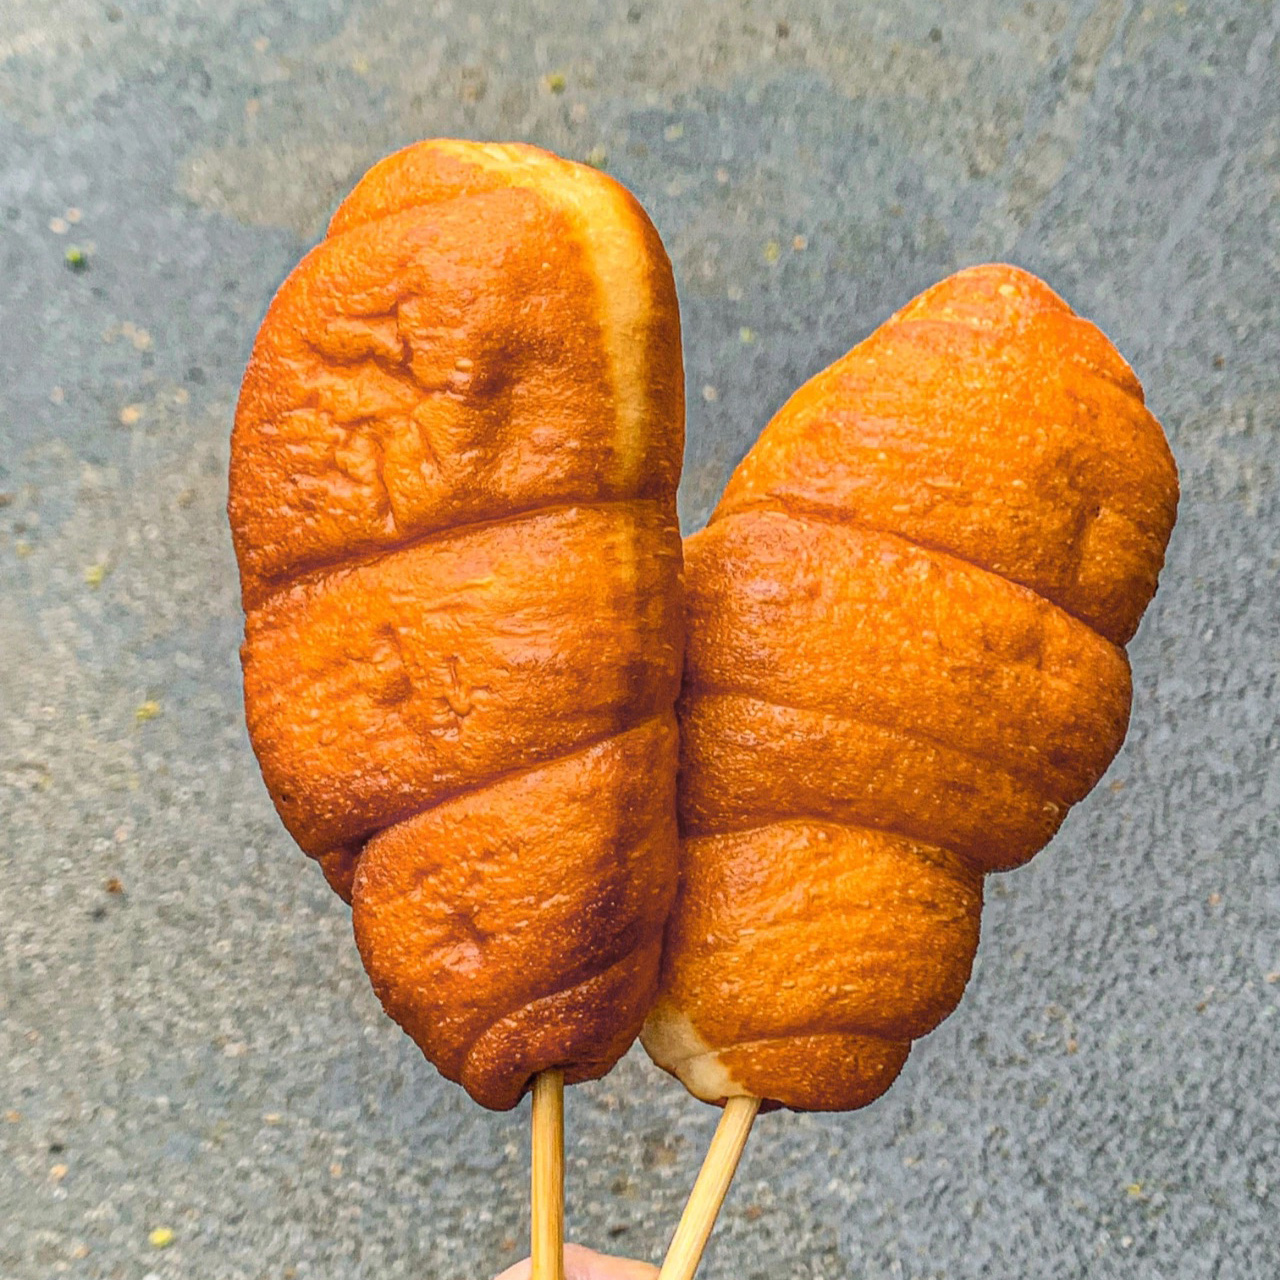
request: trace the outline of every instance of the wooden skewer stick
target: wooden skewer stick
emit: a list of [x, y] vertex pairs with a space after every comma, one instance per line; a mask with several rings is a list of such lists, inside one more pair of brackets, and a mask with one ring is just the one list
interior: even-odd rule
[[692, 1280], [737, 1167], [761, 1103], [760, 1099], [751, 1097], [732, 1097], [727, 1100], [718, 1126], [664, 1260], [658, 1280]]
[[564, 1280], [564, 1123], [563, 1119], [564, 1077], [562, 1070], [552, 1068], [539, 1073], [533, 1080], [531, 1110], [532, 1123], [531, 1160], [531, 1244], [532, 1280]]

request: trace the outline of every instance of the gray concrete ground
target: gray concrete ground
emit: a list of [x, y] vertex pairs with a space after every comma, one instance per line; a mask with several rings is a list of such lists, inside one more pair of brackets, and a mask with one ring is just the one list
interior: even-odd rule
[[[683, 519], [695, 528], [760, 425], [791, 391], [919, 289], [965, 262], [1004, 257], [1037, 270], [1110, 333], [1141, 374], [1182, 466], [1185, 499], [1162, 590], [1133, 647], [1137, 700], [1130, 740], [1105, 781], [1032, 867], [992, 882], [980, 960], [961, 1010], [919, 1048], [891, 1094], [859, 1115], [763, 1118], [753, 1139], [706, 1272], [709, 1277], [1273, 1277], [1280, 1257], [1280, 858], [1277, 853], [1280, 506], [1280, 10], [1255, 0], [840, 4], [832, 0], [515, 0], [275, 0], [0, 0], [0, 795], [6, 839], [0, 923], [0, 1276], [485, 1279], [525, 1247], [526, 1114], [488, 1115], [438, 1078], [378, 1008], [358, 963], [345, 910], [283, 834], [263, 791], [242, 725], [236, 649], [241, 623], [223, 507], [230, 412], [252, 336], [270, 294], [361, 169], [394, 146], [430, 134], [529, 139], [603, 164], [640, 194], [672, 250], [686, 322], [690, 415]], [[569, 1223], [573, 1236], [623, 1253], [658, 1254], [715, 1119], [634, 1052], [609, 1079], [570, 1095]]]

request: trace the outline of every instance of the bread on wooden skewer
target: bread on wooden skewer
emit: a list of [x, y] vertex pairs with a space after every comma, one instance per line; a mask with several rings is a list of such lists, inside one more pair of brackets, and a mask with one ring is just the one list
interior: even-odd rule
[[528, 146], [439, 141], [412, 146], [375, 165], [336, 212], [326, 237], [293, 271], [271, 304], [256, 341], [235, 417], [229, 509], [247, 613], [243, 657], [247, 722], [267, 786], [286, 827], [352, 907], [359, 950], [382, 1003], [442, 1072], [490, 1109], [513, 1107], [539, 1071], [558, 1068], [569, 1083], [603, 1075], [633, 1041], [655, 992], [662, 928], [676, 884], [676, 698], [682, 661], [681, 547], [674, 504], [683, 447], [683, 384], [678, 312], [670, 265], [655, 230], [635, 200], [610, 177]]
[[[1027, 862], [1100, 778], [1125, 737], [1132, 685], [1124, 648], [1153, 594], [1177, 508], [1177, 468], [1135, 375], [1105, 336], [1027, 271], [995, 264], [962, 271], [923, 293], [787, 401], [735, 472], [707, 528], [685, 540], [688, 636], [681, 720], [682, 881], [667, 933], [659, 997], [641, 1037], [651, 1056], [702, 1100], [753, 1099], [797, 1109], [861, 1108], [885, 1092], [903, 1067], [913, 1041], [942, 1022], [962, 996], [978, 941], [983, 875]], [[701, 1246], [671, 1257], [662, 1280], [691, 1276]], [[743, 1141], [752, 1110], [747, 1101], [727, 1121]], [[683, 1224], [676, 1244], [706, 1237], [706, 1220]]]

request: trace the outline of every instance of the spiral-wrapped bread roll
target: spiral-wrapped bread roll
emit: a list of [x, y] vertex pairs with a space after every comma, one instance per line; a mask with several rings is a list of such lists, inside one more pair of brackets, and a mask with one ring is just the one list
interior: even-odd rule
[[707, 529], [685, 540], [688, 640], [681, 718], [682, 879], [667, 936], [659, 998], [641, 1037], [653, 1058], [704, 1100], [749, 1094], [799, 1109], [851, 1109], [870, 1102], [892, 1084], [914, 1040], [936, 1026], [960, 1000], [978, 940], [983, 874], [1029, 860], [1104, 772], [1125, 736], [1132, 687], [1124, 649], [1153, 593], [1177, 508], [1177, 469], [1135, 376], [1104, 335], [1026, 271], [989, 265], [963, 271], [928, 290], [788, 400], [733, 475]]
[[605, 1073], [633, 1040], [655, 991], [661, 936], [676, 880], [674, 703], [682, 664], [681, 548], [674, 504], [684, 440], [679, 318], [670, 265], [655, 230], [633, 197], [607, 176], [530, 147], [441, 141], [415, 145], [375, 165], [337, 211], [325, 240], [290, 274], [266, 314], [243, 385], [233, 435], [229, 512], [241, 574], [247, 628], [242, 654], [248, 727], [269, 791], [288, 830], [351, 904], [360, 952], [380, 999], [441, 1071], [489, 1108], [510, 1108], [538, 1070], [561, 1066], [569, 1083]]

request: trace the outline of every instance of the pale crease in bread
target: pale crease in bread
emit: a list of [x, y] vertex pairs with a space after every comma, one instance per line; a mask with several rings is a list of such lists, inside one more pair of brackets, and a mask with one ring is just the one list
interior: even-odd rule
[[689, 1017], [671, 1002], [659, 1002], [650, 1012], [643, 1031], [643, 1044], [652, 1058], [674, 1072], [694, 1096], [707, 1101], [720, 1101], [731, 1097], [748, 1095], [749, 1091], [735, 1079], [723, 1064], [716, 1050], [696, 1032]]

